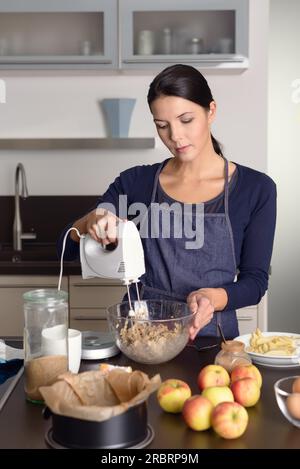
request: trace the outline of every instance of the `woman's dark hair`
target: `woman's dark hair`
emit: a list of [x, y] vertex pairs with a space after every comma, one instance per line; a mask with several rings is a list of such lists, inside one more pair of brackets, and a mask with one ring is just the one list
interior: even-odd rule
[[[150, 85], [147, 98], [150, 109], [153, 101], [162, 95], [169, 96], [177, 96], [191, 101], [203, 107], [204, 109], [209, 110], [211, 101], [213, 101], [213, 97], [211, 91], [205, 78], [198, 70], [191, 66], [181, 64], [177, 64], [166, 68], [156, 76]], [[221, 146], [217, 140], [211, 135], [213, 146], [216, 153], [223, 156]]]

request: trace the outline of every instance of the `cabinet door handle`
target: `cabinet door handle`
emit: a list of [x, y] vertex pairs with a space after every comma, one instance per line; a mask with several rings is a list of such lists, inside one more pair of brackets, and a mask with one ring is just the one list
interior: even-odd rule
[[13, 288], [11, 289], [19, 288], [23, 288], [38, 289], [45, 288], [56, 289], [57, 287], [57, 283], [53, 284], [41, 284], [35, 285], [19, 284], [15, 285], [7, 284], [2, 284], [0, 285], [0, 289], [3, 288]]
[[78, 283], [73, 283], [75, 284], [71, 284], [71, 288], [72, 286], [75, 287], [104, 287], [109, 286], [113, 287], [120, 286], [122, 285], [116, 284], [94, 284], [84, 283], [85, 284]]
[[[205, 63], [205, 62], [209, 63], [230, 62], [243, 62], [244, 57], [240, 56], [222, 57], [223, 58], [217, 57], [209, 57], [207, 56], [203, 57], [199, 56], [197, 57], [193, 57], [189, 56], [188, 59], [186, 57], [182, 57], [182, 60], [187, 61], [191, 63]], [[123, 63], [131, 64], [138, 63], [142, 64], [153, 63], [174, 63], [174, 58], [170, 57], [171, 58], [165, 57], [166, 58], [154, 57], [150, 57], [148, 58], [138, 58], [138, 57], [130, 59], [123, 59]]]
[[[39, 64], [93, 64], [112, 64], [112, 60], [106, 59], [101, 59], [96, 56], [89, 56], [87, 60], [78, 59], [78, 58], [70, 56], [62, 58], [58, 56], [47, 60], [43, 59], [40, 59], [36, 62]], [[10, 57], [6, 56], [4, 57], [0, 57], [0, 63], [7, 63], [26, 64], [37, 63], [31, 58], [23, 58], [19, 56], [15, 57]]]
[[97, 317], [91, 316], [75, 316], [72, 318], [71, 319], [80, 321], [89, 320], [106, 320], [106, 318]]
[[250, 321], [254, 319], [254, 317], [250, 316], [238, 316], [238, 320], [241, 321]]

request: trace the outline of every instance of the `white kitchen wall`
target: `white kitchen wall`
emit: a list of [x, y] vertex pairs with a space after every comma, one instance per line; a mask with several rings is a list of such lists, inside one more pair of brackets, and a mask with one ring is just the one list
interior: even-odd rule
[[300, 212], [299, 208], [300, 192], [299, 180], [300, 176], [300, 32], [299, 28], [300, 14], [300, 0], [271, 0], [270, 5], [269, 75], [268, 138], [268, 167], [270, 175], [274, 178], [277, 184], [278, 196], [278, 217], [276, 235], [272, 263], [272, 273], [270, 285], [269, 304], [269, 330], [284, 331], [300, 332], [299, 270], [300, 262]]
[[[89, 73], [21, 71], [4, 72], [0, 70], [0, 79], [6, 80], [6, 104], [0, 104], [0, 138], [77, 137], [101, 137], [106, 135], [99, 101], [105, 97], [135, 97], [137, 101], [133, 114], [130, 129], [130, 136], [134, 137], [155, 136], [155, 131], [146, 101], [148, 87], [156, 72], [139, 74], [96, 72]], [[250, 68], [241, 74], [233, 71], [211, 72], [205, 73], [218, 105], [218, 115], [213, 131], [215, 136], [224, 144], [227, 157], [232, 160], [266, 172], [267, 166], [267, 59], [268, 13], [269, 0], [250, 0]], [[98, 194], [103, 192], [109, 183], [124, 169], [133, 165], [160, 161], [169, 155], [159, 142], [154, 150], [92, 151], [0, 151], [0, 195], [13, 194], [14, 168], [19, 161], [23, 162], [27, 173], [29, 190], [32, 195]]]

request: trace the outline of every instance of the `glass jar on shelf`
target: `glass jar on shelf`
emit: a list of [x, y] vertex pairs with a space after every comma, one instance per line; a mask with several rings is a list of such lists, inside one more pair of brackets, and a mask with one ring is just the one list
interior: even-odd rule
[[172, 53], [172, 36], [171, 29], [169, 28], [164, 28], [162, 32], [162, 44], [161, 48], [162, 50], [162, 54], [168, 55]]
[[245, 350], [245, 344], [242, 342], [234, 340], [230, 340], [225, 342], [222, 342], [221, 347], [221, 351], [216, 355], [215, 360], [215, 364], [223, 366], [226, 370], [230, 373], [234, 367], [242, 365], [248, 365], [252, 363], [251, 359]]
[[53, 289], [38, 289], [24, 293], [23, 297], [24, 301], [24, 314], [25, 318], [24, 337], [24, 342], [25, 392], [27, 400], [36, 403], [44, 402], [39, 391], [40, 386], [47, 386], [53, 384], [59, 375], [68, 371], [68, 296], [67, 292]]
[[139, 32], [138, 41], [137, 54], [140, 55], [150, 55], [154, 54], [155, 48], [155, 38], [154, 31], [148, 30], [142, 30]]
[[92, 51], [92, 46], [91, 41], [87, 40], [85, 40], [80, 43], [80, 54], [86, 56], [87, 56], [91, 55]]
[[222, 37], [224, 38], [219, 38], [218, 42], [217, 51], [218, 52], [222, 54], [229, 54], [233, 53], [233, 39], [229, 37]]
[[190, 40], [188, 46], [189, 52], [191, 54], [199, 54], [203, 53], [203, 39], [201, 38], [195, 37], [191, 39]]
[[8, 55], [8, 40], [4, 37], [0, 37], [0, 56], [4, 56]]

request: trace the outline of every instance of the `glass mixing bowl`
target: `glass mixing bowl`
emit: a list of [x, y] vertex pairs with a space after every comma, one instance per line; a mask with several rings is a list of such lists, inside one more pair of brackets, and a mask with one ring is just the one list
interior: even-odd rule
[[147, 364], [156, 364], [166, 362], [178, 355], [186, 345], [189, 339], [189, 329], [193, 322], [195, 313], [192, 314], [186, 303], [177, 302], [166, 300], [142, 300], [141, 303], [135, 302], [135, 316], [130, 316], [130, 306], [128, 302], [124, 302], [107, 307], [109, 327], [118, 347], [127, 357], [137, 362]]
[[[296, 427], [300, 428], [300, 418], [295, 417], [295, 410], [298, 416], [300, 412], [300, 393], [292, 393], [293, 384], [300, 376], [293, 376], [289, 377], [283, 378], [275, 382], [274, 386], [275, 394], [278, 406], [285, 418]], [[296, 401], [289, 401], [292, 394], [296, 395]]]

